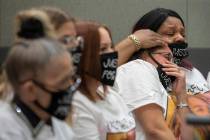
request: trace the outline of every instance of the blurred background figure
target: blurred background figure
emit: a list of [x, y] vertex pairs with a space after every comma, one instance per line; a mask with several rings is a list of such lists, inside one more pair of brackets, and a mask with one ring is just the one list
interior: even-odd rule
[[[80, 79], [74, 78], [74, 74], [71, 56], [64, 46], [53, 38], [54, 35], [53, 30], [50, 30], [51, 26], [45, 24], [49, 21], [45, 14], [35, 10], [28, 10], [19, 12], [16, 18], [17, 32], [16, 40], [5, 62], [5, 71], [14, 96], [10, 102], [1, 101], [1, 116], [0, 120], [1, 126], [1, 139], [25, 139], [29, 140], [36, 139], [72, 139], [73, 135], [71, 129], [64, 121], [69, 113], [71, 106], [72, 97], [79, 84]], [[41, 14], [41, 17], [36, 17], [37, 13]], [[42, 17], [46, 18], [44, 23]], [[10, 129], [12, 125], [14, 129]]]

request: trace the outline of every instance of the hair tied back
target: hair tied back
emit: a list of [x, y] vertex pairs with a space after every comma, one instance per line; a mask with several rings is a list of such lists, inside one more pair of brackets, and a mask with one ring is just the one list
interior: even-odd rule
[[23, 20], [20, 26], [20, 30], [17, 34], [19, 37], [27, 39], [35, 39], [40, 38], [45, 36], [44, 28], [42, 22], [40, 20], [33, 17], [29, 18], [27, 18]]

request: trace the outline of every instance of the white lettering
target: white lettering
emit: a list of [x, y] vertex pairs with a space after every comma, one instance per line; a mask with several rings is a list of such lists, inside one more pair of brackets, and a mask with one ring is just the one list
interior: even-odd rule
[[115, 79], [116, 72], [114, 71], [105, 70], [102, 75], [102, 79], [105, 79], [103, 78], [113, 80]]
[[117, 59], [113, 59], [109, 58], [111, 59], [106, 59], [108, 60], [102, 63], [102, 64], [104, 68], [108, 68], [109, 67], [113, 68], [117, 67]]

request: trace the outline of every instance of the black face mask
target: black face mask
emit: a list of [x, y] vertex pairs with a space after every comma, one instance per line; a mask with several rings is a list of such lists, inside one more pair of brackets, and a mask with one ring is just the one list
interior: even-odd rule
[[174, 81], [176, 78], [177, 77], [171, 76], [166, 74], [165, 71], [162, 70], [163, 66], [164, 65], [161, 65], [158, 61], [157, 62], [149, 51], [149, 55], [156, 64], [158, 65], [157, 70], [159, 77], [160, 80], [164, 88], [167, 90]]
[[51, 101], [48, 107], [46, 108], [43, 107], [39, 102], [35, 101], [35, 104], [39, 106], [39, 107], [53, 116], [61, 120], [63, 120], [68, 116], [71, 106], [72, 98], [75, 92], [79, 86], [80, 82], [81, 84], [81, 79], [77, 78], [75, 83], [69, 87], [65, 90], [62, 90], [55, 92], [50, 91], [47, 89], [40, 83], [34, 80], [33, 81], [37, 86], [48, 93], [52, 96]]
[[78, 74], [78, 70], [82, 54], [82, 53], [84, 46], [84, 39], [81, 37], [79, 37], [79, 41], [78, 46], [74, 47], [68, 49], [69, 53], [71, 54], [74, 67], [74, 69], [76, 73], [77, 74]]
[[165, 89], [168, 89], [172, 83], [173, 83], [176, 78], [177, 77], [167, 75], [162, 69], [164, 67], [162, 65], [158, 65], [157, 69], [159, 76], [159, 78], [162, 84]]
[[173, 54], [174, 58], [174, 63], [178, 65], [182, 63], [181, 62], [183, 59], [188, 57], [189, 55], [189, 53], [187, 49], [188, 45], [187, 43], [183, 42], [179, 43], [175, 43], [169, 44], [169, 46]]
[[101, 54], [100, 58], [101, 62], [101, 80], [100, 80], [103, 84], [113, 86], [115, 79], [117, 70], [118, 62], [118, 54], [117, 52], [113, 52], [111, 53], [107, 53]]

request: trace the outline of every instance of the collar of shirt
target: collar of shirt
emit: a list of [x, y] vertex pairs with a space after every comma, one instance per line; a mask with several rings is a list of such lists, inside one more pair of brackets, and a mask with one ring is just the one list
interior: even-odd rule
[[46, 124], [52, 127], [52, 121], [51, 117], [47, 122], [42, 121], [26, 104], [22, 102], [19, 98], [15, 97], [13, 100], [14, 107], [12, 107], [16, 110], [15, 111], [21, 119], [25, 122], [32, 132], [33, 136], [36, 137], [40, 131], [42, 127]]

